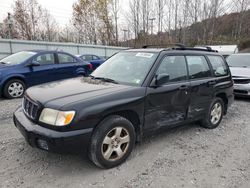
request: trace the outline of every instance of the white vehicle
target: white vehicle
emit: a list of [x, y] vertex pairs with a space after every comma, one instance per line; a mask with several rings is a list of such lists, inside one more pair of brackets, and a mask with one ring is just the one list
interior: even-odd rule
[[[230, 55], [235, 54], [239, 52], [238, 46], [236, 45], [206, 45], [206, 47], [210, 47], [212, 49], [217, 51], [222, 55], [225, 57], [229, 56]], [[204, 47], [202, 46], [194, 46], [197, 47]]]

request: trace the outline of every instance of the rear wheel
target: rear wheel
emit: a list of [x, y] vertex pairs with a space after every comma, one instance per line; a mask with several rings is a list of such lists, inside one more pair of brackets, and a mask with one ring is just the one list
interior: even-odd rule
[[202, 127], [210, 129], [214, 129], [214, 128], [218, 127], [223, 117], [224, 111], [224, 105], [225, 107], [223, 100], [220, 98], [215, 98], [211, 104], [208, 112], [205, 118], [201, 123]]
[[120, 116], [115, 115], [107, 118], [98, 125], [92, 137], [90, 146], [89, 151], [89, 156], [92, 161], [98, 166], [102, 168], [112, 168], [119, 165], [125, 161], [132, 151], [135, 143], [135, 132], [132, 123], [128, 120]]
[[4, 85], [3, 93], [5, 97], [11, 99], [15, 98], [19, 98], [23, 96], [24, 95], [25, 87], [26, 89], [24, 82], [18, 79], [14, 79], [9, 81]]

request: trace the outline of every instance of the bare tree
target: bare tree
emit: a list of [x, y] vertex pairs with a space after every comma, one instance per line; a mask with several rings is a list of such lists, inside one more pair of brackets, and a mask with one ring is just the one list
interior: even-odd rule
[[16, 27], [18, 31], [20, 36], [25, 39], [32, 40], [38, 40], [41, 29], [40, 26], [41, 26], [42, 10], [41, 6], [40, 6], [36, 0], [17, 0], [16, 2], [15, 0], [14, 11], [14, 16], [16, 24]]
[[58, 27], [58, 25], [55, 20], [51, 15], [48, 10], [44, 9], [43, 11], [43, 15], [42, 20], [44, 24], [43, 25], [42, 31], [41, 38], [46, 41], [58, 41], [58, 36], [59, 30], [57, 29]]
[[114, 18], [115, 28], [115, 42], [117, 46], [118, 44], [119, 37], [118, 30], [118, 15], [120, 8], [119, 0], [112, 0], [111, 2], [111, 6], [112, 14]]
[[233, 11], [239, 12], [239, 13], [236, 19], [235, 26], [236, 26], [235, 29], [235, 33], [234, 35], [235, 39], [239, 39], [241, 35], [243, 25], [243, 21], [246, 14], [246, 12], [250, 5], [250, 0], [232, 0], [233, 2]]

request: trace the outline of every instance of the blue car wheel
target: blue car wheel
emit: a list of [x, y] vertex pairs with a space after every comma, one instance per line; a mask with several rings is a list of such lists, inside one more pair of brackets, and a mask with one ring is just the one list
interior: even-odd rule
[[4, 95], [5, 97], [11, 99], [16, 98], [20, 98], [24, 95], [25, 87], [26, 89], [24, 82], [20, 80], [16, 79], [13, 79], [9, 81], [5, 84], [4, 88], [3, 92], [4, 90]]

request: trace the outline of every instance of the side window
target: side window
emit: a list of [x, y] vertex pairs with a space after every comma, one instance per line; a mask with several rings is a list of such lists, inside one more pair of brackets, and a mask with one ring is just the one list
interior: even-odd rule
[[211, 76], [211, 72], [208, 64], [204, 56], [186, 56], [187, 61], [189, 70], [189, 75], [190, 79], [197, 79], [202, 78], [209, 77]]
[[92, 61], [92, 55], [86, 55], [82, 56], [82, 59], [85, 61]]
[[157, 71], [157, 74], [168, 74], [169, 76], [169, 82], [176, 82], [180, 81], [187, 80], [187, 69], [185, 60], [184, 56], [166, 56], [162, 61]]
[[58, 57], [59, 63], [72, 63], [76, 62], [75, 58], [73, 56], [67, 55], [69, 54], [58, 53]]
[[229, 72], [228, 71], [227, 64], [226, 66], [224, 59], [223, 61], [222, 57], [218, 56], [210, 56], [212, 55], [208, 56], [209, 59], [212, 65], [215, 76], [223, 76], [228, 75]]
[[37, 56], [34, 60], [40, 63], [41, 65], [54, 64], [55, 62], [54, 54], [52, 53], [48, 53], [50, 54], [44, 54]]
[[98, 60], [101, 59], [96, 56], [93, 56], [93, 60]]

